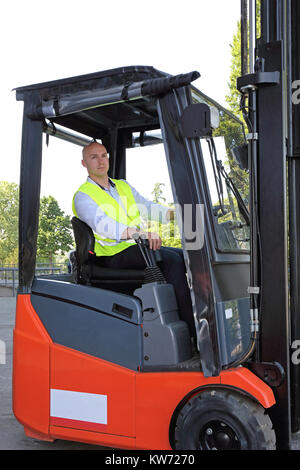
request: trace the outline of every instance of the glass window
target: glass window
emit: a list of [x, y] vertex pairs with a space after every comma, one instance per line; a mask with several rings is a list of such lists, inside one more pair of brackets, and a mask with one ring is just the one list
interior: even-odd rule
[[232, 363], [242, 357], [248, 349], [251, 341], [249, 323], [250, 325], [250, 309], [249, 298], [241, 298], [243, 299], [238, 299], [220, 302], [216, 304], [218, 323], [218, 327], [221, 361], [223, 365]]
[[217, 248], [221, 251], [249, 251], [250, 247], [249, 240], [250, 236], [248, 210], [249, 204], [249, 174], [247, 168], [247, 148], [243, 123], [231, 113], [197, 90], [192, 88], [191, 95], [194, 103], [202, 102], [217, 108], [219, 112], [220, 123], [218, 128], [213, 130], [212, 136], [201, 140], [201, 144], [211, 199], [213, 215], [216, 229]]
[[[165, 204], [173, 202], [173, 198], [164, 148], [161, 138], [161, 132], [158, 130], [152, 133], [149, 131], [141, 138], [149, 139], [157, 137], [157, 143], [150, 145], [144, 145], [140, 146], [140, 133], [133, 133], [132, 141], [134, 146], [126, 149], [126, 180], [142, 195], [146, 198], [152, 200], [156, 197], [158, 202]], [[157, 183], [161, 183], [161, 192], [154, 193], [154, 188]]]
[[[147, 131], [142, 137], [142, 143], [140, 133], [133, 133], [132, 140], [133, 148], [126, 148], [126, 179], [144, 198], [170, 208], [175, 208], [165, 152], [160, 129], [153, 131]], [[159, 233], [164, 246], [182, 247], [179, 227], [176, 219], [166, 224], [159, 223], [160, 216], [157, 217], [156, 211], [153, 212], [153, 217], [146, 218], [146, 212], [142, 211], [140, 206], [142, 229]]]
[[248, 186], [244, 180], [240, 182], [245, 185], [245, 195], [238, 199], [234, 190], [235, 185], [231, 178], [231, 169], [228, 161], [226, 161], [226, 149], [224, 137], [217, 137], [213, 139], [201, 139], [201, 143], [206, 173], [210, 194], [213, 214], [216, 230], [217, 243], [219, 250], [224, 251], [249, 250], [249, 234], [250, 236], [249, 228], [243, 208], [247, 207]]

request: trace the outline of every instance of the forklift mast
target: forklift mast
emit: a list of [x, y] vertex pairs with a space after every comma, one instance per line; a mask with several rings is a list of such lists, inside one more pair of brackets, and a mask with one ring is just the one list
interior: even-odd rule
[[[300, 33], [299, 29], [300, 15], [300, 6], [298, 1], [292, 0], [292, 10], [290, 14], [291, 20], [291, 30], [288, 40], [288, 65], [289, 69], [288, 84], [288, 90], [292, 97], [289, 102], [288, 113], [289, 111], [288, 132], [288, 156], [289, 192], [289, 222], [290, 226], [289, 243], [290, 265], [290, 300], [291, 322], [291, 338], [292, 354], [294, 345], [299, 345], [300, 317], [299, 318], [300, 300], [299, 293], [300, 271], [299, 243], [300, 239], [300, 206], [299, 202], [300, 182], [300, 167], [299, 163], [300, 153], [300, 135], [299, 131], [300, 121], [300, 111], [299, 100], [295, 99], [295, 85], [299, 87], [300, 71], [300, 60], [299, 56], [300, 44]], [[300, 375], [299, 364], [291, 362], [291, 372], [292, 386], [291, 399], [292, 431], [295, 432], [299, 430], [300, 426], [300, 403], [299, 399], [300, 385]]]
[[270, 411], [271, 420], [275, 423], [278, 448], [289, 448], [291, 440], [291, 432], [299, 431], [299, 391], [300, 379], [299, 366], [291, 362], [292, 347], [299, 338], [300, 325], [299, 310], [299, 285], [300, 263], [299, 251], [300, 229], [300, 204], [299, 127], [300, 109], [293, 97], [295, 93], [295, 82], [300, 76], [299, 48], [300, 44], [299, 26], [300, 20], [300, 8], [298, 0], [262, 0], [260, 13], [261, 21], [261, 36], [256, 38], [256, 19], [254, 2], [250, 1], [250, 52], [252, 43], [254, 48], [253, 62], [250, 58], [250, 73], [238, 78], [237, 87], [243, 96], [248, 95], [248, 110], [246, 114], [249, 121], [249, 162], [252, 193], [250, 214], [252, 224], [251, 237], [252, 246], [251, 267], [251, 307], [259, 311], [260, 325], [260, 339], [255, 358], [260, 377], [272, 375], [271, 365], [277, 365], [277, 384], [275, 388], [276, 404]]

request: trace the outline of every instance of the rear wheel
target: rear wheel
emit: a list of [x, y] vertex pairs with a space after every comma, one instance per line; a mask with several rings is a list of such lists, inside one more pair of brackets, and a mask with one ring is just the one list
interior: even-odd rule
[[229, 391], [221, 390], [209, 390], [198, 394], [189, 400], [181, 410], [177, 418], [174, 435], [174, 445], [175, 449], [186, 450], [271, 450], [275, 449], [275, 435], [270, 418], [265, 413], [264, 408], [257, 403], [246, 397]]

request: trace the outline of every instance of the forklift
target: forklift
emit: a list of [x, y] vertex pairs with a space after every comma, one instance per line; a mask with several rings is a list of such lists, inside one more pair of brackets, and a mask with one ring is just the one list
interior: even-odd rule
[[[294, 82], [300, 77], [299, 44], [300, 7], [297, 0], [261, 0], [261, 38], [256, 38], [255, 2], [250, 0], [250, 73], [244, 73], [237, 81], [244, 118], [247, 125], [191, 84], [200, 75], [196, 72], [173, 76], [149, 66], [131, 66], [17, 88], [15, 98], [24, 102], [21, 160], [19, 226], [19, 279], [13, 349], [13, 411], [28, 437], [48, 441], [62, 439], [122, 449], [165, 450], [268, 450], [293, 448], [300, 425], [299, 397], [300, 375], [295, 355], [300, 328], [298, 287], [300, 267], [297, 242], [300, 238], [300, 176], [299, 105], [293, 104]], [[83, 146], [90, 141], [101, 141], [109, 151], [111, 178], [126, 179], [126, 153], [132, 148], [163, 143], [180, 230], [197, 336], [193, 349], [187, 326], [180, 318], [174, 288], [163, 278], [159, 253], [154, 254], [142, 237], [135, 238], [145, 259], [145, 270], [110, 269], [101, 266], [101, 258], [94, 255], [94, 234], [88, 226], [76, 217], [72, 219], [76, 248], [71, 256], [72, 273], [44, 276], [35, 275], [39, 212], [43, 133]], [[232, 175], [234, 163], [242, 173], [248, 190], [242, 191]], [[185, 229], [185, 211], [190, 214], [191, 228]]]

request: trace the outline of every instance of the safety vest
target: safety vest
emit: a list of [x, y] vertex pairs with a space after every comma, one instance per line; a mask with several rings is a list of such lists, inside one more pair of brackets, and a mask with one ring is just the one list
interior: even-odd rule
[[[104, 212], [108, 216], [118, 222], [128, 226], [136, 227], [140, 227], [140, 214], [130, 187], [125, 181], [111, 179], [115, 185], [118, 193], [125, 209], [111, 196], [97, 185], [87, 182], [81, 185], [74, 195], [73, 200], [72, 207], [74, 215], [78, 217], [75, 207], [75, 197], [78, 192], [83, 192], [93, 199], [93, 200]], [[94, 253], [95, 251], [96, 256], [112, 256], [133, 245], [133, 240], [126, 240], [121, 242], [101, 236], [94, 232], [95, 240]]]

